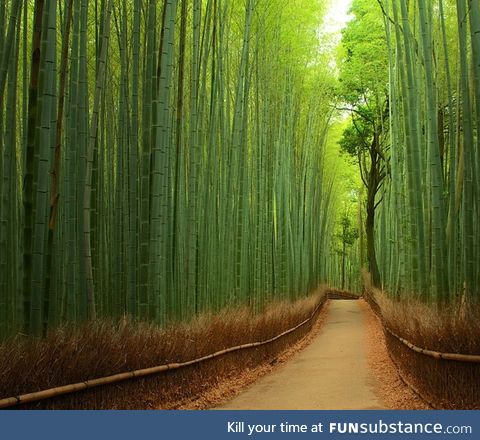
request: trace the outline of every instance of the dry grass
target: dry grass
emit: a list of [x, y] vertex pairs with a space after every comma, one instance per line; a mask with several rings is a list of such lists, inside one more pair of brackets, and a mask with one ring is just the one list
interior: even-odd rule
[[[16, 338], [0, 345], [0, 398], [27, 393], [133, 370], [174, 362], [181, 362], [200, 357], [222, 349], [256, 341], [266, 340], [296, 325], [310, 316], [315, 307], [325, 299], [325, 289], [321, 288], [309, 297], [294, 303], [284, 302], [270, 305], [262, 314], [256, 315], [246, 308], [225, 310], [219, 314], [202, 316], [190, 323], [161, 330], [152, 325], [132, 323], [128, 321], [91, 323], [76, 330], [65, 328], [58, 329], [42, 340], [27, 340]], [[146, 378], [101, 387], [25, 406], [29, 408], [124, 409], [171, 408], [178, 406], [178, 402], [187, 400], [206, 392], [225, 378], [262, 364], [271, 362], [281, 352], [308, 332], [314, 324], [313, 320], [291, 334], [271, 344], [234, 353], [185, 368]]]
[[480, 308], [476, 310], [472, 309], [467, 311], [462, 306], [453, 304], [447, 309], [439, 309], [414, 300], [401, 301], [394, 301], [381, 294], [376, 293], [375, 298], [380, 308], [384, 319], [395, 333], [399, 334], [414, 344], [420, 347], [426, 347], [433, 351], [480, 355], [480, 322], [478, 318], [480, 314]]
[[428, 405], [403, 383], [389, 355], [382, 325], [380, 319], [372, 310], [366, 302], [361, 299], [359, 303], [364, 313], [366, 330], [365, 337], [367, 352], [367, 358], [369, 367], [376, 380], [376, 389], [387, 409], [397, 410], [421, 410], [430, 409]]
[[238, 370], [227, 376], [225, 376], [218, 381], [216, 386], [210, 389], [198, 396], [178, 402], [174, 409], [182, 409], [186, 410], [197, 409], [202, 409], [221, 408], [223, 404], [229, 401], [246, 389], [260, 378], [280, 368], [296, 354], [308, 346], [319, 333], [322, 328], [328, 313], [328, 300], [327, 300], [315, 320], [310, 331], [304, 336], [277, 354], [269, 361], [247, 369]]
[[[389, 298], [379, 290], [367, 285], [366, 297], [375, 309], [379, 311], [383, 321], [393, 332], [419, 347], [443, 353], [455, 353], [480, 355], [480, 308], [466, 308], [461, 302], [442, 309], [422, 303], [413, 299], [396, 301]], [[413, 351], [386, 331], [385, 336], [389, 351], [402, 374], [426, 399], [441, 408], [454, 409], [480, 409], [480, 364], [435, 359]]]

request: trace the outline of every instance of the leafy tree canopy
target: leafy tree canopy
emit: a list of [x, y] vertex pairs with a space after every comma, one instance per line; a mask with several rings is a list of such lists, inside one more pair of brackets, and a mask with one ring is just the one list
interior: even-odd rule
[[388, 87], [388, 55], [382, 13], [376, 2], [369, 0], [354, 0], [351, 7], [350, 12], [354, 17], [347, 25], [342, 32], [342, 41], [337, 62], [340, 67], [339, 84], [339, 95], [342, 100], [352, 106], [368, 104], [370, 98], [380, 99], [387, 95]]

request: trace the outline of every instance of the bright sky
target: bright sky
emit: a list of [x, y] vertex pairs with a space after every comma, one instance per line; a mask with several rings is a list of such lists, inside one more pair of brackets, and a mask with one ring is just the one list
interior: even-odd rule
[[329, 0], [329, 6], [322, 25], [319, 30], [319, 34], [323, 51], [330, 54], [331, 58], [330, 64], [332, 68], [335, 68], [336, 64], [334, 52], [341, 39], [341, 31], [345, 26], [351, 17], [348, 13], [352, 0]]
[[347, 13], [353, 0], [330, 0], [330, 5], [327, 11], [327, 13], [324, 19], [324, 25], [322, 26], [322, 30], [324, 33], [333, 34], [338, 33], [338, 37], [340, 40], [340, 31], [345, 25], [348, 21], [350, 17]]

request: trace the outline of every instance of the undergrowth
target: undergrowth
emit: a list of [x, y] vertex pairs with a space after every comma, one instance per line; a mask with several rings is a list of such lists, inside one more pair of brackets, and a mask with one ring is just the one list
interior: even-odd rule
[[[365, 297], [380, 316], [385, 325], [396, 334], [418, 347], [442, 353], [448, 353], [480, 355], [480, 307], [476, 306], [467, 307], [461, 297], [447, 306], [428, 305], [412, 298], [393, 299], [380, 290], [372, 287], [367, 278], [365, 285]], [[385, 337], [390, 354], [403, 375], [420, 393], [427, 400], [442, 408], [453, 409], [480, 409], [480, 364], [448, 360], [440, 360], [415, 352], [389, 333], [385, 331]]]
[[[67, 326], [53, 330], [45, 339], [27, 339], [16, 337], [0, 345], [0, 398], [9, 397], [139, 369], [176, 362], [182, 362], [198, 358], [229, 347], [269, 339], [297, 325], [309, 317], [318, 304], [323, 303], [326, 289], [320, 287], [314, 294], [295, 302], [279, 302], [271, 304], [260, 314], [255, 314], [247, 308], [226, 309], [217, 314], [205, 314], [186, 324], [179, 324], [163, 329], [144, 323], [137, 323], [124, 319], [119, 322], [99, 321], [86, 324], [76, 330]], [[174, 408], [176, 402], [193, 397], [212, 387], [224, 378], [238, 372], [275, 359], [276, 355], [308, 332], [316, 320], [312, 320], [303, 327], [271, 344], [232, 353], [185, 368], [152, 376], [95, 388], [45, 401], [24, 405], [23, 408], [129, 409], [158, 408]]]

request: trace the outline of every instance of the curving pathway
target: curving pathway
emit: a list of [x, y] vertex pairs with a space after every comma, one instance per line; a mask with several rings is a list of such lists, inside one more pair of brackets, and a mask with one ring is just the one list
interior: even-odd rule
[[308, 346], [272, 373], [260, 379], [245, 391], [217, 409], [352, 409], [384, 409], [385, 406], [375, 392], [376, 382], [368, 370], [364, 338], [365, 328], [363, 313], [358, 301], [331, 300], [329, 304], [328, 315], [320, 333]]

